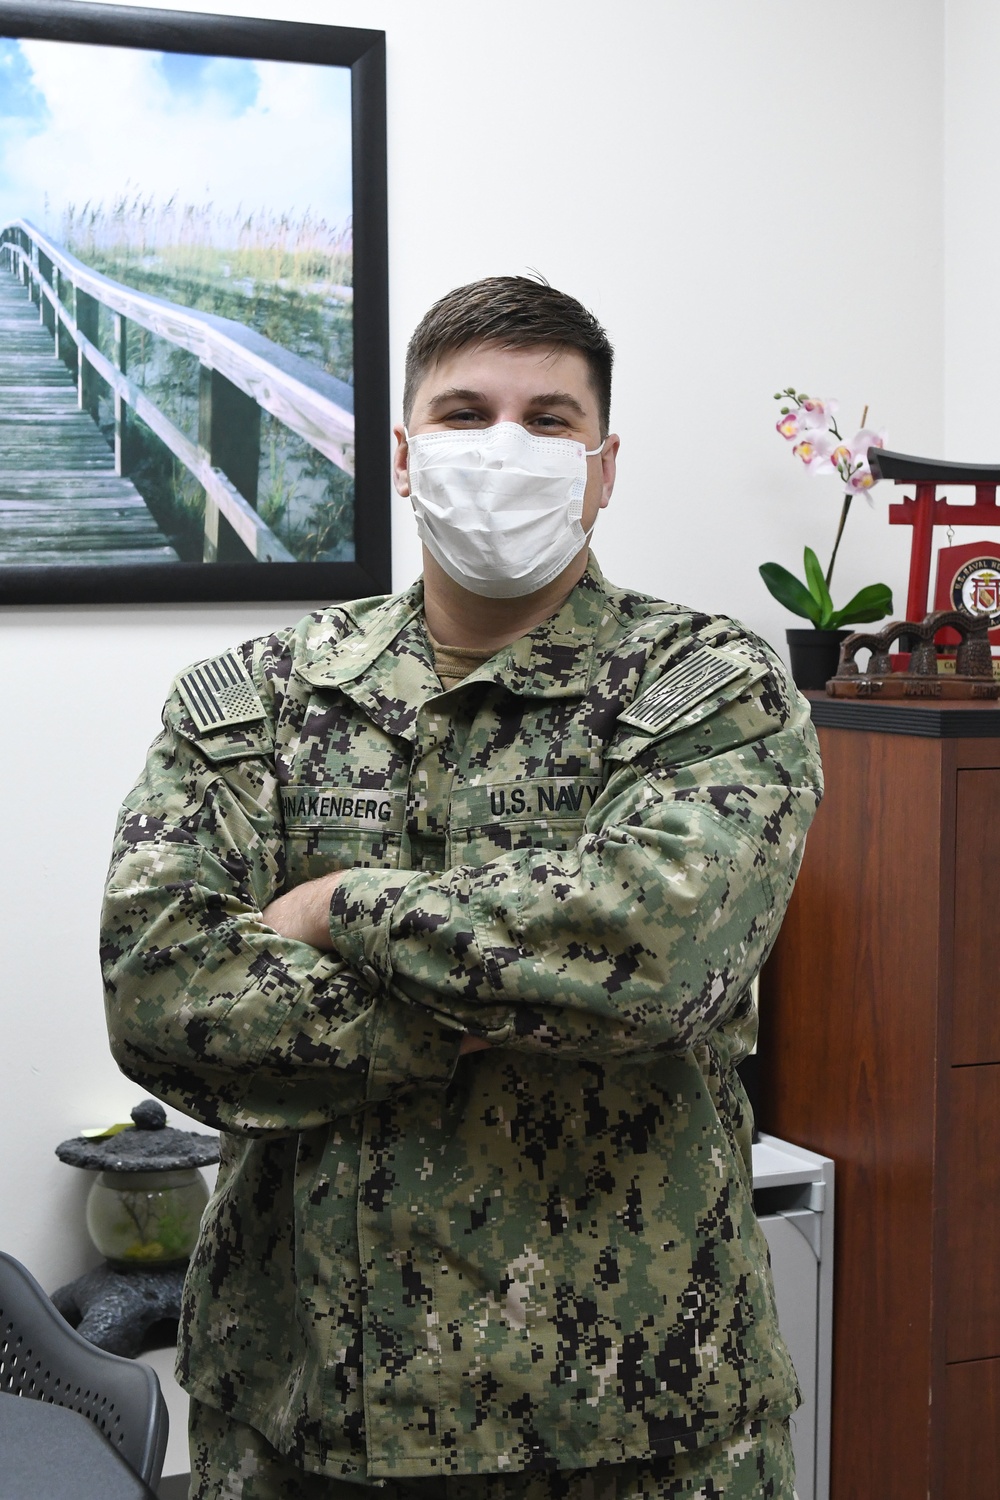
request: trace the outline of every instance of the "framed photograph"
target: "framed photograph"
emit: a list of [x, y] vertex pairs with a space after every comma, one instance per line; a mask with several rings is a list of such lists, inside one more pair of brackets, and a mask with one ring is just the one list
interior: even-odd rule
[[376, 31], [52, 0], [0, 1], [0, 604], [353, 598], [390, 588], [384, 33]]

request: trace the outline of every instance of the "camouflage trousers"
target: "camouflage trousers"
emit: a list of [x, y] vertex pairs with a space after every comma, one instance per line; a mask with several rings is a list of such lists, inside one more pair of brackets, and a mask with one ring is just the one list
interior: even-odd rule
[[388, 1480], [379, 1489], [307, 1472], [277, 1453], [256, 1430], [192, 1399], [190, 1422], [192, 1478], [189, 1500], [524, 1500], [687, 1500], [794, 1500], [794, 1466], [787, 1421], [760, 1421], [749, 1424], [743, 1433], [691, 1453], [663, 1459], [629, 1462], [602, 1468]]

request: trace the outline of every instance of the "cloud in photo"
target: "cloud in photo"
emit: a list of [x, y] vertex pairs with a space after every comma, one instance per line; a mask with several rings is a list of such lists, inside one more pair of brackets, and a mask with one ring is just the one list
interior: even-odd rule
[[347, 68], [257, 60], [194, 57], [129, 49], [34, 40], [0, 41], [0, 226], [16, 218], [29, 218], [56, 236], [67, 205], [102, 204], [108, 210], [120, 198], [152, 198], [160, 206], [173, 196], [178, 206], [210, 204], [222, 216], [261, 210], [298, 217], [308, 211], [332, 225], [344, 224], [351, 212], [351, 151], [350, 72]]

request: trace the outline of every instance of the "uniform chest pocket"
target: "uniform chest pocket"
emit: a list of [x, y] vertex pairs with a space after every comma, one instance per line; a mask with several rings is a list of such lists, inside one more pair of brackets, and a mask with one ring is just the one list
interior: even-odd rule
[[294, 885], [337, 870], [362, 866], [394, 868], [398, 867], [406, 792], [358, 787], [312, 786], [291, 784], [280, 789], [284, 822], [288, 885]]
[[502, 854], [526, 848], [568, 849], [582, 836], [584, 820], [601, 792], [601, 781], [596, 778], [561, 777], [516, 780], [459, 787], [453, 790], [449, 814], [449, 864], [482, 864]]

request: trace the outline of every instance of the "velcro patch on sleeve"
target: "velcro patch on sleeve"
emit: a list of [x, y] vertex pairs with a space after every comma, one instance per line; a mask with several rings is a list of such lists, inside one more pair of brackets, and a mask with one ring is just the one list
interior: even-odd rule
[[199, 732], [202, 734], [266, 717], [264, 706], [240, 657], [233, 650], [189, 668], [177, 678], [177, 688]]
[[729, 656], [714, 648], [705, 646], [692, 652], [680, 662], [666, 672], [619, 716], [619, 721], [649, 733], [657, 733], [711, 694], [749, 674], [752, 663]]

